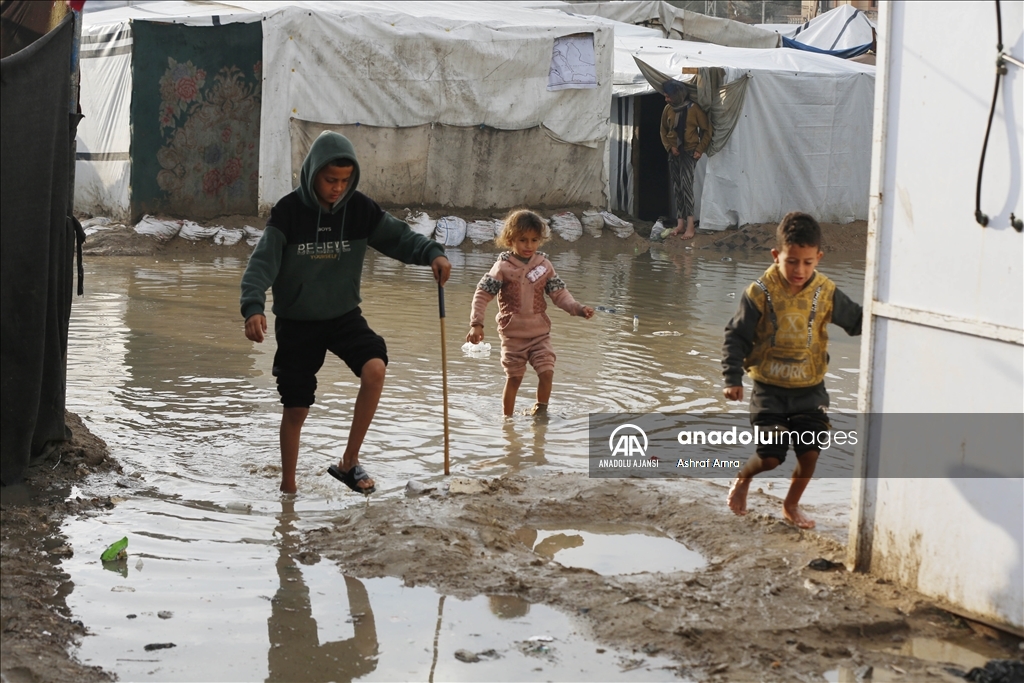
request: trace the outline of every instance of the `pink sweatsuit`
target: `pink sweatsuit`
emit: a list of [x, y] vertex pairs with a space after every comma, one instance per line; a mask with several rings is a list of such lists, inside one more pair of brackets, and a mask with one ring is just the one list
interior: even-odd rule
[[528, 263], [524, 263], [510, 251], [501, 252], [493, 268], [479, 281], [472, 304], [471, 325], [482, 325], [485, 308], [497, 294], [499, 308], [496, 318], [502, 349], [502, 365], [508, 377], [522, 377], [525, 373], [526, 362], [530, 363], [538, 373], [554, 369], [556, 357], [550, 341], [551, 322], [546, 312], [547, 305], [543, 295], [547, 293], [555, 304], [572, 315], [582, 315], [584, 306], [576, 301], [566, 288], [565, 283], [557, 276], [551, 263], [543, 253], [537, 252], [531, 257]]

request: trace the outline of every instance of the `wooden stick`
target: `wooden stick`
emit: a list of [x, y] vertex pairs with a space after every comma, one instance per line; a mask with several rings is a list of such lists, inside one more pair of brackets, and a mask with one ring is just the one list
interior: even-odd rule
[[450, 442], [449, 429], [449, 418], [447, 372], [446, 336], [445, 331], [445, 314], [444, 289], [442, 285], [438, 284], [439, 315], [440, 319], [441, 341], [442, 374], [443, 378], [443, 418], [444, 440], [444, 473], [447, 477], [450, 473], [449, 442]]

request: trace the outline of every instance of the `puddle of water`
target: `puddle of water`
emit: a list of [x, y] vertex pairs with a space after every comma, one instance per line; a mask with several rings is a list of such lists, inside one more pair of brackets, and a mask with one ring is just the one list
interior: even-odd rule
[[[926, 637], [910, 637], [905, 641], [892, 647], [883, 648], [878, 651], [913, 658], [935, 665], [953, 666], [966, 672], [976, 667], [983, 667], [990, 659], [1002, 659], [1006, 657], [1006, 653], [984, 641], [972, 640], [959, 643], [948, 640]], [[840, 667], [824, 673], [825, 679], [832, 683], [857, 683], [856, 670], [844, 667]], [[906, 676], [887, 668], [875, 666], [870, 680], [884, 682], [906, 680]]]
[[912, 657], [930, 662], [950, 664], [967, 671], [975, 667], [982, 667], [991, 659], [1000, 659], [1005, 657], [1005, 653], [1000, 652], [998, 648], [986, 648], [984, 642], [966, 642], [962, 644], [947, 640], [925, 637], [910, 637], [898, 646], [885, 649], [886, 652]]
[[589, 569], [603, 575], [615, 575], [645, 573], [695, 572], [703, 568], [707, 563], [701, 554], [668, 537], [626, 531], [620, 526], [590, 527], [586, 530], [575, 528], [550, 530], [522, 527], [516, 533], [516, 537], [536, 553], [553, 560], [566, 567]]
[[[117, 672], [121, 680], [266, 680], [271, 681], [384, 680], [678, 680], [672, 660], [599, 647], [571, 617], [544, 605], [532, 605], [515, 596], [497, 595], [464, 600], [441, 596], [429, 587], [407, 587], [397, 578], [361, 579], [342, 575], [332, 562], [311, 558], [302, 564], [298, 516], [288, 502], [279, 516], [255, 515], [266, 532], [267, 541], [250, 540], [248, 562], [237, 553], [221, 553], [225, 546], [200, 527], [236, 523], [229, 514], [206, 511], [179, 520], [178, 544], [157, 533], [133, 536], [127, 576], [105, 571], [98, 560], [77, 555], [69, 564], [76, 578], [75, 614], [88, 613], [93, 636], [85, 638], [76, 654], [82, 662]], [[479, 662], [461, 661], [454, 656], [459, 649], [476, 656]], [[76, 522], [99, 532], [104, 526], [91, 519]], [[146, 645], [174, 643], [173, 647], [146, 650]], [[89, 535], [89, 529], [74, 528], [77, 537]], [[103, 545], [97, 538], [93, 552]]]
[[[106, 258], [87, 261], [86, 295], [74, 301], [69, 337], [67, 406], [107, 443], [128, 475], [139, 475], [146, 490], [99, 517], [69, 521], [63, 530], [76, 554], [62, 564], [76, 585], [67, 605], [96, 634], [83, 642], [81, 655], [126, 678], [229, 680], [266, 678], [270, 645], [267, 622], [279, 584], [279, 401], [271, 372], [275, 341], [255, 345], [244, 338], [236, 303], [245, 260], [211, 254], [192, 259]], [[689, 253], [668, 256], [619, 254], [613, 240], [595, 240], [551, 254], [552, 262], [580, 300], [617, 310], [588, 321], [556, 315], [553, 333], [559, 356], [550, 417], [545, 424], [521, 415], [508, 422], [502, 419], [500, 354], [470, 359], [454, 352], [461, 330], [453, 321], [448, 334], [448, 371], [453, 473], [487, 477], [528, 470], [580, 472], [586, 468], [589, 413], [700, 409], [723, 412], [736, 410], [721, 397], [721, 328], [735, 310], [737, 296], [767, 265], [760, 256], [726, 262]], [[399, 496], [409, 478], [436, 484], [443, 480], [439, 333], [435, 285], [427, 269], [408, 267], [371, 252], [363, 277], [364, 314], [389, 345], [388, 381], [362, 457], [383, 496]], [[318, 395], [303, 432], [298, 471], [297, 530], [327, 525], [341, 507], [362, 504], [324, 473], [326, 466], [340, 457], [347, 435], [358, 379], [332, 357], [320, 372]], [[494, 262], [492, 251], [452, 250], [453, 274], [445, 293], [450, 322], [468, 314], [475, 284]], [[828, 386], [834, 402], [854, 400], [859, 341], [838, 333], [829, 342], [836, 377]], [[850, 480], [815, 480], [803, 501], [848, 510]], [[826, 273], [855, 300], [862, 290], [863, 261], [830, 257]], [[130, 538], [128, 567], [105, 572], [97, 560], [104, 547], [123, 536]], [[513, 659], [511, 654], [496, 664], [447, 661], [446, 677], [491, 678], [484, 668]], [[573, 564], [575, 551], [587, 553], [616, 537], [586, 529], [582, 547], [557, 550], [555, 559]], [[408, 643], [386, 649], [389, 668], [414, 659]], [[535, 379], [531, 376], [520, 391], [520, 410], [532, 404]], [[107, 484], [92, 482], [86, 495], [126, 493]], [[322, 592], [328, 602], [345, 582], [336, 574]], [[179, 647], [147, 653], [144, 644], [175, 641]], [[609, 572], [634, 571], [635, 565], [614, 564]], [[424, 674], [395, 673], [392, 678], [422, 678]], [[332, 623], [329, 615], [318, 614], [317, 625]], [[654, 558], [667, 552], [660, 547], [644, 553]], [[573, 678], [564, 668], [551, 678]], [[670, 329], [682, 336], [654, 335]], [[510, 615], [522, 607], [502, 607]]]

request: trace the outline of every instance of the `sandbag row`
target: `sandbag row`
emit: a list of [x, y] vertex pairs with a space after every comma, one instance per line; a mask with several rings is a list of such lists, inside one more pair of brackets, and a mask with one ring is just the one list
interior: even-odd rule
[[[444, 216], [434, 220], [424, 211], [407, 210], [407, 214], [404, 220], [418, 233], [436, 240], [445, 246], [454, 247], [461, 245], [467, 238], [476, 246], [493, 240], [501, 232], [503, 221], [494, 219], [473, 220], [469, 222], [457, 216]], [[585, 231], [592, 237], [601, 237], [605, 228], [610, 229], [618, 238], [626, 238], [634, 233], [633, 224], [607, 211], [583, 211], [581, 219], [570, 211], [555, 213], [549, 219], [549, 225], [552, 232], [567, 241], [573, 242], [579, 239]]]

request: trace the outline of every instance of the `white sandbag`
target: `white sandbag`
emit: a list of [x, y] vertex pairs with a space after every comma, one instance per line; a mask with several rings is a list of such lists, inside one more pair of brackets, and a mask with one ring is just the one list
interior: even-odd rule
[[407, 214], [405, 221], [413, 231], [426, 237], [432, 237], [435, 231], [436, 221], [429, 216], [426, 212], [421, 211], [415, 212], [407, 209]]
[[583, 225], [573, 212], [560, 212], [552, 216], [549, 222], [551, 230], [567, 241], [573, 242], [579, 239], [583, 233]]
[[599, 213], [603, 217], [605, 226], [609, 227], [615, 233], [617, 237], [626, 238], [634, 234], [634, 229], [632, 223], [626, 221], [607, 211], [603, 211]]
[[466, 221], [460, 218], [453, 216], [448, 216], [438, 219], [434, 234], [435, 240], [446, 246], [458, 246], [465, 240], [467, 227]]
[[213, 237], [221, 230], [223, 226], [216, 226], [204, 227], [192, 221], [184, 220], [178, 235], [191, 241], [195, 241], [209, 239]]
[[265, 230], [246, 225], [242, 229], [246, 237], [246, 241], [249, 246], [255, 246], [262, 237], [264, 231]]
[[476, 245], [482, 244], [493, 240], [502, 228], [503, 222], [496, 220], [476, 220], [467, 224], [467, 237]]
[[601, 237], [605, 221], [600, 212], [592, 211], [584, 211], [582, 215], [582, 225], [589, 235], [593, 237]]
[[145, 215], [133, 229], [139, 234], [153, 237], [162, 242], [166, 242], [176, 236], [179, 232], [181, 228], [181, 221], [173, 220], [161, 220], [149, 215]]
[[223, 246], [232, 246], [236, 244], [242, 239], [245, 234], [242, 229], [228, 228], [222, 228], [214, 235], [213, 240], [215, 244]]
[[103, 230], [108, 230], [113, 227], [113, 223], [111, 219], [107, 217], [92, 217], [81, 222], [84, 232], [87, 236]]

